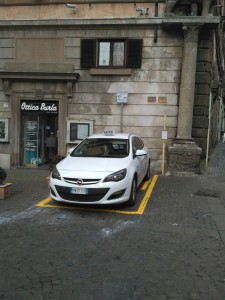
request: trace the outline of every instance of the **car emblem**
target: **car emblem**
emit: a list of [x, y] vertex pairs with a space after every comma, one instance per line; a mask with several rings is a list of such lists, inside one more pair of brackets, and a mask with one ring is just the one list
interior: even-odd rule
[[83, 180], [82, 179], [78, 179], [77, 182], [78, 185], [82, 185], [83, 184]]

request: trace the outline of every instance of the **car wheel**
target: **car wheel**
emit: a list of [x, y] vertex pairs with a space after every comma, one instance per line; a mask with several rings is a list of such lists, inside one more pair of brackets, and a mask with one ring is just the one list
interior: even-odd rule
[[135, 205], [136, 199], [137, 185], [136, 178], [134, 177], [132, 182], [130, 196], [129, 200], [127, 201], [127, 205], [130, 206], [130, 207]]
[[144, 178], [144, 180], [147, 180], [145, 181], [149, 180], [151, 175], [150, 170], [150, 161], [149, 161], [147, 170], [146, 174]]

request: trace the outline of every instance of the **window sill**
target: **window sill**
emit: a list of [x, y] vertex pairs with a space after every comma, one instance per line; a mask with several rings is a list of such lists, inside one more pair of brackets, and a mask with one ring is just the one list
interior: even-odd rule
[[131, 75], [131, 69], [107, 69], [97, 68], [94, 68], [90, 69], [90, 74], [93, 75], [112, 75], [127, 76]]

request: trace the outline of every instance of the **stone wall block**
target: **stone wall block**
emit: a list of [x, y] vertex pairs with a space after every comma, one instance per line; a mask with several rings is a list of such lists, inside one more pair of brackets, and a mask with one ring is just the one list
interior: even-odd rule
[[168, 59], [162, 59], [164, 58], [156, 59], [144, 59], [143, 57], [142, 64], [142, 70], [156, 70], [161, 71], [161, 70], [165, 71], [170, 70], [168, 71], [173, 71], [177, 70], [180, 71], [181, 69], [181, 60], [180, 58]]
[[197, 72], [196, 75], [196, 84], [210, 84], [211, 80], [211, 74], [206, 72]]
[[200, 148], [201, 146], [201, 148], [203, 152], [202, 154], [206, 151], [207, 147], [207, 137], [205, 138], [196, 138], [195, 141]]
[[208, 129], [198, 128], [193, 128], [192, 130], [192, 134], [193, 138], [207, 138], [208, 133]]
[[196, 106], [205, 106], [207, 109], [209, 106], [209, 96], [207, 95], [195, 95], [195, 99], [194, 101]]
[[0, 41], [0, 48], [14, 48], [14, 39], [10, 38], [1, 38]]
[[208, 126], [208, 117], [204, 116], [193, 116], [193, 128], [207, 128]]
[[14, 48], [0, 48], [0, 59], [14, 59], [15, 55], [14, 52]]
[[196, 87], [196, 94], [201, 95], [209, 95], [210, 93], [210, 85], [208, 84], [197, 84]]
[[200, 35], [200, 39], [198, 39], [202, 42], [201, 43], [209, 41], [212, 41], [213, 40], [214, 32], [209, 30], [206, 30], [202, 31]]
[[212, 60], [212, 53], [211, 49], [199, 49], [198, 52], [198, 61], [201, 62], [211, 62]]
[[208, 40], [200, 40], [199, 44], [199, 48], [204, 49], [212, 49], [213, 45], [212, 41], [207, 39]]
[[196, 69], [198, 73], [199, 72], [207, 72], [211, 73], [212, 69], [212, 64], [209, 62], [198, 62], [197, 65]]
[[196, 107], [195, 105], [194, 110], [194, 116], [208, 116], [208, 111], [207, 107], [202, 106], [198, 107], [200, 106]]
[[144, 48], [143, 51], [143, 58], [153, 58], [151, 57], [158, 58], [181, 58], [182, 56], [182, 47], [153, 47], [149, 48]]

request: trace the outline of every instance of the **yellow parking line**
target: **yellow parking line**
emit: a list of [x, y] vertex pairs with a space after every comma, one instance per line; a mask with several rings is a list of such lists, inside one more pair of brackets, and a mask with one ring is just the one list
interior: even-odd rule
[[143, 214], [144, 211], [150, 197], [152, 193], [154, 187], [156, 183], [158, 176], [159, 175], [154, 175], [150, 185], [148, 188], [142, 201], [137, 212], [139, 213], [137, 214]]
[[146, 190], [146, 189], [148, 186], [151, 180], [150, 178], [149, 180], [144, 183], [141, 188], [142, 191]]
[[38, 203], [36, 206], [42, 207], [46, 207], [47, 203], [49, 203], [51, 201], [51, 197], [49, 197], [44, 200]]
[[[143, 214], [147, 204], [152, 192], [158, 177], [158, 175], [154, 175], [150, 185], [147, 190], [145, 194], [137, 211], [126, 211], [122, 210], [106, 209], [89, 208], [85, 207], [77, 207], [62, 205], [64, 206], [53, 204], [49, 204], [51, 200], [51, 197], [49, 197], [42, 201], [37, 204], [36, 206], [41, 207], [59, 208], [64, 209], [69, 209], [83, 211], [87, 211], [110, 212], [123, 214], [134, 215], [139, 215]], [[148, 183], [151, 181], [147, 181]]]

